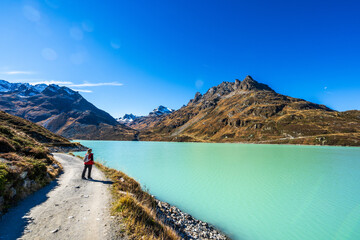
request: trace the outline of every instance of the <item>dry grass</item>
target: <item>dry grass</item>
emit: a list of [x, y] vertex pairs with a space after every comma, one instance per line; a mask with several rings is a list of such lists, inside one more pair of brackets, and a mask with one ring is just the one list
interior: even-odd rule
[[[0, 213], [6, 211], [10, 206], [26, 196], [44, 186], [54, 179], [62, 170], [61, 166], [51, 155], [45, 144], [58, 144], [63, 143], [66, 145], [71, 144], [69, 141], [52, 133], [44, 128], [25, 120], [0, 111], [0, 197], [4, 200], [0, 204]], [[15, 190], [16, 194], [14, 195]]]
[[140, 131], [139, 139], [147, 141], [157, 141], [218, 142], [285, 143], [320, 145], [360, 146], [360, 111], [352, 111], [340, 112], [332, 111], [321, 105], [314, 104], [301, 99], [297, 99], [266, 91], [252, 91], [245, 94], [234, 94], [222, 99], [213, 106], [204, 108], [204, 103], [190, 104], [167, 116], [152, 127]]
[[78, 145], [78, 143], [73, 143], [65, 138], [55, 134], [48, 130], [43, 127], [22, 118], [0, 111], [0, 143], [5, 137], [10, 142], [12, 146], [18, 150], [25, 146], [36, 145], [44, 146], [48, 147], [55, 146], [63, 146], [67, 147], [74, 146], [74, 147]]
[[[51, 182], [62, 170], [61, 166], [51, 155], [47, 155], [43, 159], [41, 155], [36, 154], [33, 156], [15, 152], [10, 152], [8, 153], [0, 153], [0, 196], [4, 200], [2, 206], [0, 203], [0, 213], [6, 211], [9, 207], [30, 194]], [[12, 190], [16, 190], [16, 195], [12, 196]], [[53, 167], [55, 163], [59, 167]]]
[[141, 189], [141, 187], [139, 183], [122, 172], [106, 167], [102, 164], [96, 163], [96, 166], [104, 172], [107, 177], [115, 183], [112, 186], [112, 192], [114, 200], [113, 209], [112, 207], [113, 214], [119, 215], [125, 224], [128, 237], [133, 240], [141, 239], [158, 240], [175, 240], [180, 239], [174, 230], [165, 225], [159, 220], [156, 217], [156, 203], [154, 198], [149, 194]]

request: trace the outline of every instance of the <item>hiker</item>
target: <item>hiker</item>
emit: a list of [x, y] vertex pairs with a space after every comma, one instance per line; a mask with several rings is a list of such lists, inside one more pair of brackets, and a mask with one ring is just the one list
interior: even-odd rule
[[94, 160], [93, 156], [92, 149], [88, 149], [87, 153], [84, 158], [83, 160], [84, 162], [84, 169], [82, 173], [82, 179], [86, 179], [85, 177], [86, 169], [88, 169], [88, 179], [92, 179], [91, 176], [92, 165], [94, 164]]

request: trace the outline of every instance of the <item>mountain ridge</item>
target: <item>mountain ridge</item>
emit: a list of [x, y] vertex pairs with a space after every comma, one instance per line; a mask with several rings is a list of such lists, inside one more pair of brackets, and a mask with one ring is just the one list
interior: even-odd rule
[[[189, 102], [178, 110], [174, 110], [161, 105], [146, 116], [125, 115], [126, 119], [115, 119], [109, 114], [90, 103], [78, 93], [68, 88], [55, 85], [46, 86], [41, 85], [33, 87], [28, 84], [22, 86], [18, 84], [12, 87], [4, 81], [0, 81], [0, 109], [35, 122], [65, 137], [74, 139], [115, 140], [172, 141], [221, 142], [310, 144], [315, 145], [347, 145], [356, 146], [360, 145], [360, 111], [355, 110], [343, 112], [339, 112], [322, 105], [280, 94], [265, 84], [258, 82], [248, 75], [242, 82], [238, 78], [233, 82], [224, 81], [216, 86], [210, 88], [203, 94], [197, 92]], [[1, 91], [6, 88], [11, 90]]]
[[81, 94], [66, 87], [62, 87], [54, 84], [46, 85], [37, 85], [33, 86], [27, 83], [10, 83], [3, 80], [1, 82], [2, 89], [0, 91], [0, 109], [11, 114], [27, 119], [40, 125], [45, 127], [53, 132], [72, 139], [98, 139], [121, 140], [133, 140], [136, 132], [130, 128], [117, 122], [110, 114], [96, 107], [81, 96]]
[[302, 99], [291, 97], [277, 93], [267, 85], [255, 81], [251, 76], [247, 76], [243, 81], [237, 79], [233, 82], [223, 82], [211, 88], [204, 94], [197, 92], [187, 105], [168, 115], [151, 127], [140, 130], [139, 139], [146, 141], [186, 141], [209, 142], [233, 142], [256, 143], [284, 143], [326, 145], [351, 145], [356, 146], [360, 145], [360, 111], [338, 112], [320, 104], [316, 104]]
[[124, 124], [129, 127], [139, 130], [152, 126], [163, 119], [166, 115], [170, 114], [176, 110], [172, 109], [171, 109], [162, 105], [160, 105], [160, 106], [154, 109], [146, 116], [136, 116], [132, 114], [125, 114], [123, 117], [118, 119], [117, 121]]

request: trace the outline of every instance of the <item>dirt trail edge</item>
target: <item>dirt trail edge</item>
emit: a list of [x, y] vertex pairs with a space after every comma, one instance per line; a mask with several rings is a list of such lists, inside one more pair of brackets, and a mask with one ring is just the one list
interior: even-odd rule
[[[47, 193], [45, 199], [38, 205], [31, 208], [26, 212], [18, 209], [25, 208], [21, 205], [26, 205], [26, 200], [11, 210], [0, 220], [0, 239], [12, 239], [16, 238], [23, 239], [75, 239], [79, 240], [84, 239], [126, 239], [119, 236], [119, 232], [115, 232], [115, 229], [120, 230], [115, 221], [110, 215], [109, 209], [111, 201], [111, 195], [109, 188], [111, 182], [106, 179], [102, 172], [94, 166], [92, 170], [92, 176], [93, 180], [85, 180], [81, 179], [81, 174], [83, 167], [83, 162], [79, 159], [66, 154], [54, 153], [55, 159], [61, 163], [64, 169], [64, 173], [59, 178], [56, 186]], [[17, 212], [23, 211], [22, 221], [15, 217]], [[45, 196], [39, 196], [41, 199]], [[18, 231], [17, 233], [12, 231]]]

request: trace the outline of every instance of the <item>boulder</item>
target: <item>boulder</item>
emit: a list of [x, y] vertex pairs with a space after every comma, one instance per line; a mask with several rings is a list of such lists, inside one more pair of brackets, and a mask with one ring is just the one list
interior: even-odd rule
[[11, 198], [15, 197], [16, 193], [17, 193], [15, 188], [11, 187], [10, 190], [10, 195], [9, 193], [10, 198]]
[[25, 171], [21, 173], [20, 176], [22, 179], [25, 179], [28, 173], [29, 172]]

